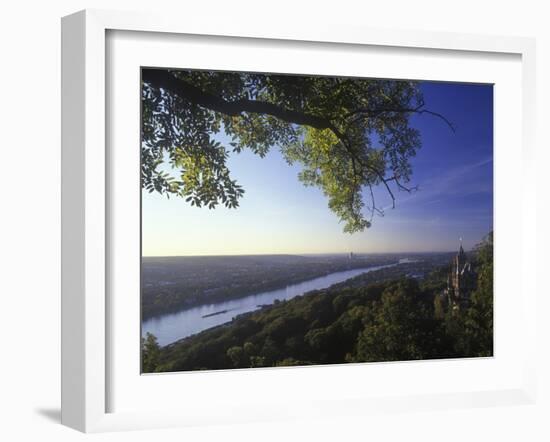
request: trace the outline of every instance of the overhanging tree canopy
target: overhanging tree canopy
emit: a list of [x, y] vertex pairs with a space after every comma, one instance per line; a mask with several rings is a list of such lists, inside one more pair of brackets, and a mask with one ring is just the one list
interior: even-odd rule
[[[427, 110], [417, 83], [407, 81], [204, 71], [142, 69], [142, 187], [148, 191], [181, 196], [193, 205], [215, 208], [219, 203], [234, 209], [245, 191], [231, 176], [226, 164], [230, 153], [248, 149], [262, 157], [275, 145], [289, 164], [298, 163], [303, 167], [298, 177], [304, 184], [319, 187], [328, 198], [330, 208], [345, 224], [344, 231], [351, 233], [361, 231], [370, 226], [375, 213], [384, 213], [375, 200], [373, 187], [383, 185], [395, 206], [395, 190], [412, 191], [408, 185], [412, 173], [410, 161], [421, 145], [419, 132], [408, 124], [413, 113], [430, 113], [450, 124], [443, 116]], [[222, 130], [231, 140], [228, 146], [221, 145], [216, 136]], [[179, 173], [175, 177], [160, 166], [166, 162]]]

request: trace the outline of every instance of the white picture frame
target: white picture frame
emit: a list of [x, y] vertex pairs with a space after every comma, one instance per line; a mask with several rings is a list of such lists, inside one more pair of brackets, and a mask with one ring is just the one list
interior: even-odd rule
[[[264, 39], [292, 44], [302, 42], [387, 48], [418, 49], [445, 52], [468, 52], [481, 59], [488, 54], [505, 54], [521, 57], [521, 155], [525, 183], [520, 191], [521, 208], [517, 245], [521, 270], [522, 315], [519, 320], [525, 337], [535, 336], [536, 294], [532, 269], [525, 265], [525, 256], [534, 252], [536, 245], [534, 231], [536, 197], [533, 175], [528, 173], [534, 162], [535, 48], [533, 39], [406, 31], [387, 31], [339, 26], [304, 25], [297, 27], [291, 25], [244, 22], [218, 22], [199, 17], [183, 20], [179, 17], [155, 16], [149, 14], [88, 10], [62, 18], [62, 361], [62, 424], [87, 432], [206, 424], [216, 422], [236, 422], [333, 415], [360, 415], [374, 410], [391, 412], [407, 410], [532, 403], [536, 396], [534, 339], [528, 340], [520, 361], [522, 368], [521, 380], [504, 387], [485, 390], [478, 387], [453, 393], [433, 391], [428, 394], [390, 394], [373, 396], [340, 397], [336, 395], [311, 401], [309, 410], [302, 407], [284, 407], [279, 403], [260, 411], [249, 395], [236, 404], [237, 413], [233, 414], [199, 407], [192, 413], [184, 407], [126, 411], [111, 411], [109, 405], [109, 393], [113, 387], [109, 375], [113, 358], [111, 353], [107, 330], [112, 320], [108, 298], [109, 278], [109, 244], [113, 230], [109, 228], [112, 199], [108, 187], [109, 135], [106, 130], [108, 90], [106, 74], [108, 52], [106, 39], [109, 32], [137, 32], [171, 35], [215, 36], [219, 38]], [[264, 370], [252, 382], [268, 382], [274, 371]], [[244, 383], [245, 370], [231, 380]], [[363, 370], [360, 363], [353, 370]], [[342, 367], [331, 367], [333, 373]], [[192, 394], [187, 400], [193, 402]]]

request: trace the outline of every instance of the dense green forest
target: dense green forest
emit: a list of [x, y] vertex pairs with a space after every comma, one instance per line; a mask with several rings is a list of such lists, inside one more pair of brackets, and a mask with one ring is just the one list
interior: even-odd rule
[[203, 332], [160, 349], [152, 335], [143, 340], [143, 372], [154, 372], [342, 363], [349, 362], [399, 361], [423, 359], [489, 356], [493, 355], [493, 246], [491, 233], [470, 257], [478, 282], [469, 296], [469, 301], [454, 309], [442, 294], [445, 288], [449, 267], [445, 266], [437, 269], [422, 279], [404, 277], [358, 287], [356, 281], [348, 287], [343, 284], [325, 290], [317, 291], [240, 316], [229, 323]]

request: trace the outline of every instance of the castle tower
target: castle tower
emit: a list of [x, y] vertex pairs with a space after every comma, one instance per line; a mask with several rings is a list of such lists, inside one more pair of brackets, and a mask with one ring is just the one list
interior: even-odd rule
[[468, 301], [469, 295], [475, 283], [475, 275], [464, 251], [461, 238], [458, 252], [452, 260], [450, 272], [448, 276], [446, 293], [447, 293], [449, 304], [454, 306], [454, 308], [458, 309], [459, 305]]
[[457, 300], [461, 298], [461, 279], [462, 272], [466, 263], [466, 255], [462, 246], [462, 241], [461, 243], [457, 255], [455, 256], [453, 268], [453, 282], [454, 296]]

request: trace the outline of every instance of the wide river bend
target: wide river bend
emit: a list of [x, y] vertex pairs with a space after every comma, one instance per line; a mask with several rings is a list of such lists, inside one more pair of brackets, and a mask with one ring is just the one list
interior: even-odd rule
[[299, 283], [290, 285], [283, 288], [250, 295], [240, 298], [216, 303], [203, 305], [149, 319], [142, 323], [142, 336], [149, 332], [156, 336], [160, 345], [164, 346], [178, 340], [192, 335], [212, 327], [220, 325], [230, 321], [237, 315], [255, 310], [264, 305], [272, 304], [277, 300], [288, 300], [313, 290], [323, 289], [359, 275], [365, 273], [383, 268], [395, 266], [397, 264], [389, 264], [336, 272]]

